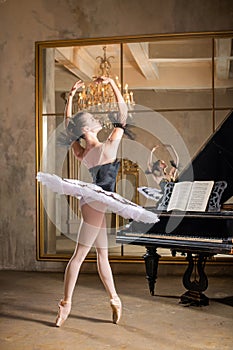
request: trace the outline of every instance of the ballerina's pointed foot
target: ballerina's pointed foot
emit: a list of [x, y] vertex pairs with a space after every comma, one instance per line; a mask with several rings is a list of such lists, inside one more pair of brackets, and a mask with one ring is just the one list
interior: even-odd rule
[[112, 320], [114, 324], [115, 324], [119, 323], [122, 313], [122, 305], [121, 301], [118, 296], [117, 298], [110, 299], [110, 303], [112, 310]]
[[71, 303], [72, 302], [68, 301], [61, 300], [59, 304], [58, 303], [59, 308], [58, 313], [55, 324], [56, 324], [56, 327], [61, 327], [63, 323], [64, 323], [68, 316], [70, 312], [71, 308]]

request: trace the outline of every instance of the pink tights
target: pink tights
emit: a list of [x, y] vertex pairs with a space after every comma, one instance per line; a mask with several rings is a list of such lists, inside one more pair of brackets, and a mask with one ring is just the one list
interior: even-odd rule
[[78, 277], [81, 266], [89, 251], [94, 244], [97, 254], [97, 262], [98, 272], [102, 282], [110, 298], [113, 299], [117, 297], [117, 293], [115, 287], [112, 272], [108, 258], [108, 250], [107, 233], [105, 219], [105, 206], [102, 204], [94, 202], [88, 204], [84, 204], [82, 207], [83, 222], [81, 226], [76, 247], [74, 252], [66, 268], [64, 280], [64, 296], [63, 300], [71, 303], [74, 290]]

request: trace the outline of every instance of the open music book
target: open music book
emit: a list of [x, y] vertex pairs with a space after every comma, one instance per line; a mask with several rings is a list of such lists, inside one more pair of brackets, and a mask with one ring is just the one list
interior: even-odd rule
[[205, 211], [208, 201], [215, 181], [197, 181], [191, 182], [185, 181], [183, 182], [179, 182], [175, 184], [168, 204], [167, 211], [173, 210], [190, 211]]

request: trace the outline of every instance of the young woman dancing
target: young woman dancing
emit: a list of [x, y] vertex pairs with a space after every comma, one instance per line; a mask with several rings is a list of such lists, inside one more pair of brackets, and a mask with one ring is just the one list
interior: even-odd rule
[[168, 165], [164, 162], [166, 161], [160, 159], [154, 162], [153, 161], [153, 155], [155, 151], [160, 147], [157, 145], [152, 149], [148, 159], [147, 166], [147, 168], [145, 172], [147, 174], [152, 174], [154, 180], [160, 187], [163, 192], [164, 188], [167, 183], [171, 181], [175, 181], [177, 177], [178, 173], [178, 169], [179, 159], [178, 155], [172, 145], [164, 144], [163, 146], [171, 150], [174, 155], [174, 159], [170, 160], [171, 168], [168, 174], [167, 169]]
[[[57, 176], [44, 173], [38, 173], [37, 179], [54, 191], [59, 193], [76, 196], [82, 196], [80, 203], [82, 216], [83, 220], [79, 232], [75, 250], [65, 270], [64, 283], [64, 295], [59, 304], [58, 314], [56, 320], [56, 326], [60, 327], [67, 318], [71, 310], [72, 297], [81, 266], [91, 247], [95, 246], [97, 254], [97, 262], [98, 272], [110, 299], [110, 305], [112, 309], [112, 317], [113, 323], [117, 324], [121, 318], [122, 310], [122, 304], [116, 290], [112, 273], [108, 258], [108, 249], [107, 232], [105, 218], [105, 213], [107, 209], [118, 213], [124, 217], [131, 218], [147, 222], [154, 222], [158, 221], [157, 215], [127, 200], [113, 192], [115, 188], [116, 178], [120, 164], [116, 157], [120, 142], [124, 133], [128, 111], [127, 106], [114, 80], [108, 77], [101, 77], [96, 80], [96, 83], [110, 84], [117, 100], [119, 110], [117, 119], [113, 124], [114, 128], [105, 142], [100, 142], [97, 135], [102, 128], [100, 122], [93, 117], [93, 115], [85, 111], [79, 112], [72, 118], [72, 101], [76, 91], [83, 85], [82, 81], [76, 82], [70, 91], [65, 110], [66, 139], [71, 146], [75, 157], [87, 167], [92, 176], [94, 184], [85, 183], [78, 180], [63, 180]], [[80, 144], [80, 139], [84, 139], [85, 147]]]

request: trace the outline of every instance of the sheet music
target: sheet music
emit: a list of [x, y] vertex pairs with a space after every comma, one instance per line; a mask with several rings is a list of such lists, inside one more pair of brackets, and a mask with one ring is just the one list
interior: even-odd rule
[[190, 182], [186, 181], [185, 182], [175, 183], [173, 191], [166, 211], [174, 210], [189, 211], [205, 211], [211, 191], [214, 185], [214, 181], [198, 181]]
[[186, 208], [187, 211], [205, 211], [208, 201], [210, 195], [214, 184], [214, 181], [194, 181], [193, 184], [190, 195], [189, 201]]
[[192, 186], [192, 182], [186, 182], [188, 181], [184, 182], [176, 183], [174, 186], [172, 193], [167, 209], [167, 211], [174, 210], [174, 209], [179, 210], [185, 211], [189, 198]]

